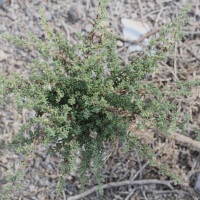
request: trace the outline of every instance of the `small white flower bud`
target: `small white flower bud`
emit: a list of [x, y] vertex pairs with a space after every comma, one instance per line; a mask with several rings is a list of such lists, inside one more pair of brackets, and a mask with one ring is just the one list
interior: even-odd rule
[[141, 124], [143, 120], [141, 116], [138, 116], [135, 121], [136, 121], [136, 124]]
[[192, 125], [189, 123], [185, 123], [184, 125], [184, 129], [188, 131], [191, 131], [192, 129]]

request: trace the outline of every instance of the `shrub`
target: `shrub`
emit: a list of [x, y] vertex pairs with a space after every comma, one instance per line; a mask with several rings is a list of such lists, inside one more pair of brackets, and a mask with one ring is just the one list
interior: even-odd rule
[[[176, 87], [170, 88], [166, 85], [161, 89], [152, 83], [140, 85], [140, 80], [145, 79], [147, 73], [155, 72], [159, 68], [157, 61], [162, 61], [166, 59], [165, 52], [173, 53], [173, 47], [176, 41], [180, 40], [185, 35], [180, 32], [180, 28], [188, 22], [189, 18], [183, 18], [191, 6], [187, 4], [175, 20], [171, 24], [166, 22], [166, 28], [162, 27], [160, 36], [156, 39], [151, 39], [146, 50], [139, 55], [135, 60], [128, 63], [123, 69], [119, 66], [120, 60], [115, 52], [117, 35], [112, 35], [102, 23], [103, 20], [108, 20], [106, 13], [106, 3], [109, 0], [98, 0], [98, 12], [94, 21], [92, 30], [87, 38], [76, 32], [77, 37], [83, 41], [83, 45], [77, 44], [70, 47], [67, 40], [63, 40], [60, 31], [57, 36], [50, 30], [46, 21], [42, 8], [40, 6], [41, 23], [48, 35], [49, 44], [45, 44], [36, 36], [29, 32], [29, 36], [33, 39], [34, 43], [2, 33], [2, 37], [18, 45], [34, 46], [38, 48], [44, 58], [52, 58], [57, 69], [52, 70], [46, 60], [43, 64], [37, 60], [31, 65], [32, 75], [29, 80], [22, 77], [17, 73], [10, 73], [16, 80], [7, 79], [1, 73], [0, 78], [1, 87], [0, 91], [3, 95], [1, 102], [2, 105], [9, 93], [14, 93], [16, 99], [15, 104], [20, 108], [34, 109], [37, 115], [29, 121], [29, 124], [22, 125], [17, 135], [9, 145], [1, 144], [1, 149], [6, 148], [13, 148], [19, 153], [26, 153], [25, 160], [20, 160], [20, 167], [16, 175], [8, 175], [7, 180], [13, 184], [9, 186], [5, 186], [2, 195], [8, 198], [9, 192], [11, 192], [14, 186], [22, 190], [22, 188], [18, 181], [23, 178], [22, 167], [26, 165], [28, 161], [33, 155], [34, 150], [39, 142], [46, 146], [52, 142], [56, 145], [49, 149], [49, 154], [59, 152], [63, 148], [62, 154], [64, 161], [60, 167], [63, 176], [67, 173], [73, 171], [76, 157], [75, 153], [79, 150], [83, 158], [79, 170], [81, 182], [81, 192], [83, 192], [84, 183], [86, 179], [85, 174], [92, 160], [98, 184], [99, 193], [103, 194], [102, 184], [103, 176], [101, 172], [101, 168], [104, 164], [102, 154], [104, 153], [103, 142], [108, 141], [113, 142], [116, 137], [119, 137], [119, 142], [126, 142], [124, 150], [128, 151], [130, 147], [136, 147], [140, 153], [140, 157], [147, 156], [151, 166], [156, 166], [162, 169], [162, 173], [167, 175], [181, 183], [180, 179], [168, 171], [168, 166], [161, 165], [156, 161], [154, 152], [149, 152], [149, 145], [142, 145], [137, 140], [137, 136], [130, 136], [130, 132], [126, 132], [128, 125], [131, 121], [135, 121], [139, 129], [141, 129], [148, 125], [148, 128], [157, 127], [168, 137], [169, 126], [175, 132], [177, 127], [183, 130], [192, 128], [188, 124], [188, 118], [182, 123], [177, 123], [176, 120], [178, 114], [174, 105], [164, 102], [163, 97], [190, 95], [191, 93], [186, 91], [182, 82], [176, 81]], [[39, 122], [45, 126], [40, 131], [30, 132], [30, 136], [25, 138], [22, 132]], [[111, 75], [103, 80], [102, 74], [104, 69], [102, 62], [107, 62], [107, 66], [111, 71]], [[62, 176], [59, 180], [59, 186], [56, 193], [60, 195], [64, 184], [64, 180]], [[185, 85], [191, 88], [199, 85], [200, 81], [187, 81]], [[77, 47], [86, 56], [83, 60], [74, 52]], [[154, 99], [149, 102], [144, 101], [144, 97], [152, 95]], [[162, 47], [159, 51], [155, 52], [155, 46], [159, 41]], [[43, 69], [43, 76], [36, 72], [36, 67]], [[99, 37], [99, 42], [96, 44], [92, 43], [95, 36]], [[197, 139], [200, 140], [199, 130], [195, 128], [197, 135]], [[172, 117], [167, 118], [169, 109], [172, 113]], [[26, 97], [26, 102], [21, 101], [22, 97]], [[44, 116], [45, 113], [50, 114], [49, 118]], [[94, 31], [100, 29], [99, 35]], [[165, 39], [167, 35], [170, 35], [169, 39]], [[96, 76], [91, 75], [93, 70]], [[155, 53], [151, 53], [153, 49]]]

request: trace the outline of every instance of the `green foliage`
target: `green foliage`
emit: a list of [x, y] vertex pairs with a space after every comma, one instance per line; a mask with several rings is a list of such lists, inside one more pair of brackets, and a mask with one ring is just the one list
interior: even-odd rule
[[[83, 158], [79, 170], [82, 183], [81, 189], [83, 193], [84, 185], [86, 179], [85, 175], [91, 161], [93, 161], [94, 169], [97, 179], [99, 193], [103, 194], [102, 184], [103, 178], [101, 171], [103, 164], [103, 142], [108, 141], [114, 141], [115, 137], [119, 137], [119, 142], [126, 142], [125, 151], [134, 146], [138, 149], [141, 158], [146, 155], [150, 162], [150, 166], [158, 166], [162, 170], [162, 174], [166, 174], [181, 183], [180, 179], [168, 171], [168, 165], [159, 165], [155, 158], [155, 154], [149, 151], [150, 147], [147, 145], [142, 145], [137, 141], [138, 137], [126, 133], [128, 126], [131, 121], [135, 121], [140, 129], [146, 126], [150, 128], [157, 127], [167, 136], [170, 125], [174, 132], [177, 127], [183, 130], [190, 127], [187, 119], [182, 123], [177, 123], [176, 119], [179, 113], [176, 110], [175, 106], [168, 102], [164, 102], [163, 97], [190, 95], [191, 93], [185, 91], [184, 86], [180, 81], [176, 81], [177, 86], [170, 89], [167, 85], [161, 89], [152, 83], [140, 85], [140, 80], [145, 79], [147, 73], [155, 72], [158, 67], [157, 61], [166, 59], [165, 52], [173, 53], [173, 49], [174, 43], [182, 38], [184, 34], [180, 32], [180, 28], [188, 22], [189, 18], [183, 19], [191, 5], [186, 6], [172, 23], [167, 23], [165, 28], [162, 28], [160, 37], [149, 42], [148, 49], [140, 54], [133, 62], [129, 62], [123, 69], [120, 66], [120, 60], [115, 52], [117, 35], [112, 35], [102, 23], [102, 21], [107, 20], [106, 11], [106, 4], [109, 0], [98, 0], [99, 4], [99, 9], [91, 31], [88, 37], [84, 37], [80, 33], [76, 33], [77, 37], [83, 41], [83, 45], [77, 44], [70, 47], [67, 40], [63, 39], [60, 32], [57, 37], [49, 28], [42, 9], [40, 6], [41, 24], [48, 35], [49, 44], [44, 43], [30, 32], [29, 35], [35, 43], [4, 34], [2, 34], [2, 37], [13, 43], [22, 46], [36, 46], [44, 58], [52, 58], [56, 67], [53, 71], [47, 61], [43, 63], [36, 60], [31, 65], [32, 75], [29, 80], [22, 77], [17, 73], [9, 73], [17, 79], [9, 80], [1, 74], [0, 79], [1, 86], [0, 91], [3, 95], [1, 103], [2, 105], [9, 93], [14, 93], [16, 100], [14, 104], [21, 108], [32, 109], [36, 110], [36, 116], [30, 120], [28, 125], [22, 125], [17, 135], [10, 144], [6, 145], [1, 144], [1, 148], [13, 148], [20, 152], [26, 153], [26, 160], [20, 162], [20, 167], [16, 175], [11, 174], [6, 178], [13, 185], [4, 187], [3, 195], [9, 200], [8, 194], [12, 191], [13, 186], [22, 189], [17, 180], [21, 180], [23, 176], [21, 172], [22, 167], [26, 164], [33, 155], [34, 150], [37, 144], [41, 143], [45, 146], [50, 143], [55, 143], [55, 146], [49, 149], [49, 153], [56, 153], [63, 149], [62, 155], [65, 161], [60, 165], [63, 176], [67, 173], [73, 171], [75, 162], [75, 154], [79, 149]], [[31, 132], [29, 137], [24, 137], [22, 133], [36, 123], [41, 123], [46, 126], [40, 131]], [[110, 76], [104, 79], [101, 77], [104, 71], [102, 62], [107, 63], [107, 67], [111, 70]], [[64, 184], [64, 180], [62, 176], [59, 180], [59, 187], [56, 193], [60, 195]], [[184, 85], [192, 88], [199, 84], [200, 80], [196, 81], [189, 81]], [[153, 94], [155, 99], [149, 102], [145, 102], [142, 98]], [[84, 61], [74, 52], [78, 48], [85, 56]], [[162, 48], [155, 53], [151, 53], [158, 41]], [[96, 34], [100, 39], [98, 44], [93, 44], [93, 39]], [[37, 73], [36, 67], [43, 69], [44, 75]], [[174, 114], [168, 119], [167, 117], [169, 109]], [[200, 136], [198, 128], [194, 127], [198, 135], [197, 139], [200, 140]], [[49, 119], [42, 115], [45, 113], [51, 114]], [[26, 97], [26, 103], [21, 101], [21, 97]], [[101, 31], [99, 35], [94, 31], [98, 29]], [[96, 76], [92, 77], [92, 70], [95, 72]], [[169, 40], [165, 39], [168, 34], [170, 35]], [[154, 117], [153, 123], [148, 121]], [[92, 136], [92, 131], [98, 133]], [[131, 100], [134, 95], [134, 101]]]

